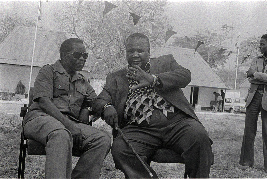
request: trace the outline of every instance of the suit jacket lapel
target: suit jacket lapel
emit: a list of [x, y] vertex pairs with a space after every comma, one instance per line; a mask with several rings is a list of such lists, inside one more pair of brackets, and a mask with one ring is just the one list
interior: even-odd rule
[[154, 59], [152, 60], [150, 60], [150, 73], [153, 74], [157, 74], [159, 71], [159, 67], [162, 66], [158, 63], [160, 63], [158, 60]]
[[262, 58], [258, 58], [257, 60], [257, 64], [258, 72], [263, 72], [264, 66], [264, 62]]
[[125, 70], [122, 70], [122, 71], [119, 75], [117, 79], [117, 93], [116, 97], [118, 114], [119, 119], [123, 120], [124, 108], [127, 98], [129, 90], [129, 85], [128, 78], [126, 76], [127, 72], [126, 68]]
[[128, 94], [129, 88], [129, 84], [127, 76], [126, 78], [127, 72], [127, 71], [125, 68], [120, 74], [119, 76], [121, 77], [117, 79], [118, 87], [120, 91], [124, 91], [128, 93], [125, 94]]

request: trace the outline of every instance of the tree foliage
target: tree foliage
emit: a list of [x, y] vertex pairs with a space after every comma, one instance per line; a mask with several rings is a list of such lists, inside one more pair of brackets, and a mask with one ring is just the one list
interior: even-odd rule
[[17, 15], [7, 14], [2, 14], [2, 17], [0, 17], [0, 43], [6, 38], [13, 29], [17, 26], [34, 26], [34, 22], [22, 18]]
[[[106, 67], [106, 73], [110, 71], [121, 67], [126, 64], [125, 55], [125, 40], [127, 36], [134, 32], [141, 32], [147, 35], [150, 39], [151, 47], [160, 46], [164, 43], [164, 37], [165, 33], [170, 26], [168, 25], [166, 17], [163, 14], [166, 1], [155, 1], [151, 2], [147, 1], [112, 1], [113, 4], [118, 6], [103, 16], [104, 6], [104, 2], [96, 1], [85, 1], [64, 3], [63, 11], [58, 13], [57, 14], [58, 23], [60, 23], [61, 31], [65, 31], [72, 34], [75, 36], [84, 40], [90, 54], [91, 54], [91, 58], [103, 61]], [[130, 13], [133, 13], [141, 17], [136, 25], [134, 24], [133, 19]], [[93, 66], [92, 68], [99, 69]]]
[[172, 45], [177, 46], [179, 46], [185, 48], [195, 49], [198, 43], [198, 41], [202, 41], [204, 43], [198, 47], [196, 50], [209, 65], [214, 68], [222, 64], [226, 61], [229, 50], [225, 48], [222, 44], [222, 43], [225, 39], [225, 37], [221, 34], [214, 32], [213, 33], [207, 30], [207, 31], [203, 32], [199, 32], [195, 35], [191, 37], [186, 36], [184, 37], [177, 37], [173, 43]]
[[[243, 83], [246, 78], [246, 72], [249, 68], [253, 59], [254, 58], [261, 54], [260, 53], [258, 49], [259, 45], [259, 41], [260, 37], [249, 37], [248, 39], [242, 40], [238, 46], [239, 46], [238, 63], [238, 67], [236, 72], [236, 67], [232, 70], [226, 68], [220, 69], [217, 70], [217, 73], [229, 88], [234, 88], [235, 84], [235, 77], [236, 79], [236, 84], [237, 90], [242, 83]], [[237, 77], [236, 75], [237, 72]]]
[[239, 55], [240, 63], [246, 65], [251, 62], [251, 59], [260, 55], [259, 46], [260, 37], [256, 38], [257, 37], [251, 37], [245, 40], [240, 43], [240, 48]]

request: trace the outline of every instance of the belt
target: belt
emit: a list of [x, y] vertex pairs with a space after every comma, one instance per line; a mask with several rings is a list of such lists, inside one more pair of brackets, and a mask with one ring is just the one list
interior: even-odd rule
[[83, 121], [78, 119], [71, 114], [67, 112], [62, 112], [62, 114], [68, 116], [69, 119], [76, 122], [81, 123], [88, 124], [86, 125], [91, 125], [89, 121]]

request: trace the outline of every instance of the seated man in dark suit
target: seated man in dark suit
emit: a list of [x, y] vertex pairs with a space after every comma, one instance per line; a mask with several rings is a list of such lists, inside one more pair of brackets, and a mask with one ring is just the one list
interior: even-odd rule
[[213, 158], [212, 153], [211, 142], [205, 129], [198, 119], [191, 106], [185, 97], [181, 89], [187, 86], [191, 80], [191, 72], [178, 64], [171, 54], [155, 59], [150, 59], [150, 45], [148, 37], [143, 34], [135, 33], [126, 38], [126, 58], [128, 62], [128, 67], [110, 74], [106, 77], [106, 83], [103, 90], [94, 102], [93, 109], [99, 113], [109, 125], [121, 129], [123, 136], [119, 132], [114, 141], [112, 147], [112, 153], [116, 167], [123, 171], [127, 178], [147, 178], [151, 177], [148, 172], [123, 138], [125, 136], [133, 148], [143, 161], [146, 167], [153, 173], [153, 177], [157, 177], [156, 173], [147, 163], [157, 149], [164, 148], [171, 149], [180, 154], [183, 158], [185, 162], [186, 173], [193, 178], [202, 178], [209, 177], [211, 163]]

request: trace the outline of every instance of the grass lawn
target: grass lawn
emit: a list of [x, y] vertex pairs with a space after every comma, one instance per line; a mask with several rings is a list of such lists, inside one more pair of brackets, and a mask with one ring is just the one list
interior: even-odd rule
[[[215, 157], [215, 162], [211, 169], [210, 178], [266, 178], [267, 176], [263, 169], [262, 139], [261, 134], [261, 120], [258, 121], [258, 130], [255, 142], [255, 164], [253, 168], [243, 168], [238, 165], [244, 125], [244, 114], [214, 113], [207, 113], [201, 112], [197, 114], [205, 127], [214, 143], [212, 147]], [[1, 156], [0, 165], [0, 178], [13, 178], [17, 177], [17, 171], [19, 151], [21, 124], [21, 120], [18, 115], [3, 113], [0, 113], [0, 158]], [[44, 178], [44, 170], [45, 156], [28, 156], [26, 160], [26, 165], [25, 178]], [[183, 178], [184, 165], [180, 164], [164, 164], [152, 163], [152, 166], [161, 178]], [[120, 171], [115, 169], [113, 160], [110, 154], [108, 154], [103, 166], [101, 178], [124, 178], [124, 175]], [[98, 121], [94, 125], [97, 127], [110, 132], [110, 129], [104, 122]], [[73, 166], [77, 163], [77, 158], [73, 156]]]

